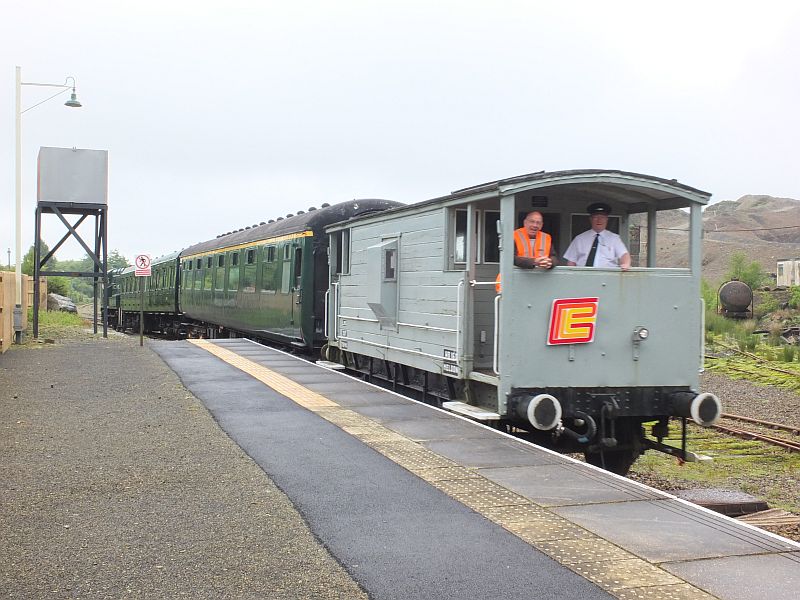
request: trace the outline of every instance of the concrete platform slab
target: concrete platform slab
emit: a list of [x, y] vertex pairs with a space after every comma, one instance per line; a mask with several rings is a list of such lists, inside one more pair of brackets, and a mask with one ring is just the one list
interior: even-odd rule
[[354, 411], [366, 416], [380, 423], [385, 423], [390, 421], [419, 419], [417, 420], [442, 419], [448, 419], [451, 417], [442, 411], [436, 410], [411, 401], [407, 401], [403, 403], [382, 404], [352, 407]]
[[643, 501], [557, 508], [555, 512], [653, 562], [660, 562], [712, 558], [730, 555], [741, 555], [794, 550], [792, 545], [782, 543], [775, 537], [755, 529], [746, 527], [732, 520], [672, 499], [654, 501]]
[[440, 441], [425, 441], [423, 445], [435, 452], [465, 466], [474, 468], [526, 466], [559, 463], [561, 458], [545, 452], [537, 452], [526, 444], [521, 444], [512, 440], [491, 438], [477, 439], [472, 438], [467, 440], [459, 439]]
[[458, 439], [492, 438], [497, 433], [481, 426], [452, 418], [452, 420], [395, 420], [386, 422], [385, 427], [416, 441]]
[[[662, 568], [686, 580], [692, 581], [697, 586], [720, 598], [728, 600], [773, 600], [777, 598], [797, 598], [800, 594], [800, 552], [783, 554], [741, 557], [736, 556], [698, 561], [671, 563], [662, 564]], [[764, 579], [752, 577], [754, 570], [768, 575], [769, 585], [765, 585]]]
[[615, 479], [584, 466], [571, 463], [549, 464], [524, 468], [493, 468], [481, 469], [481, 474], [495, 482], [530, 498], [538, 504], [545, 506], [557, 506], [578, 505], [611, 502], [622, 502], [646, 498], [667, 497], [666, 495], [640, 487], [624, 480]]
[[408, 401], [398, 396], [378, 389], [367, 386], [357, 391], [351, 390], [345, 390], [325, 392], [325, 396], [340, 405], [346, 407], [355, 408], [360, 406], [377, 405], [404, 404]]

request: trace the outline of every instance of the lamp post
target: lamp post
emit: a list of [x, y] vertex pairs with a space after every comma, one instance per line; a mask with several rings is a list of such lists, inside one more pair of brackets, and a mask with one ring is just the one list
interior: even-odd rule
[[[16, 143], [15, 158], [16, 224], [16, 266], [15, 270], [16, 278], [16, 297], [13, 317], [15, 336], [15, 343], [19, 344], [22, 340], [22, 273], [21, 269], [22, 257], [21, 251], [22, 247], [21, 240], [21, 212], [22, 206], [21, 195], [21, 118], [24, 113], [52, 99], [70, 89], [72, 90], [70, 99], [65, 102], [65, 106], [76, 108], [82, 106], [77, 99], [75, 90], [76, 82], [74, 77], [67, 77], [64, 84], [58, 84], [27, 82], [21, 81], [21, 67], [16, 66], [16, 82], [15, 139]], [[22, 86], [29, 86], [61, 88], [57, 93], [23, 110], [21, 106], [21, 92]]]

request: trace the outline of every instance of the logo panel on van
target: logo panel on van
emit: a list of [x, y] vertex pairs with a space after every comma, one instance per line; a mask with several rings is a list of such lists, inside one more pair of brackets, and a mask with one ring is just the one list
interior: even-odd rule
[[548, 345], [583, 343], [593, 342], [599, 302], [598, 297], [589, 297], [587, 298], [571, 298], [555, 299], [552, 304], [548, 334]]

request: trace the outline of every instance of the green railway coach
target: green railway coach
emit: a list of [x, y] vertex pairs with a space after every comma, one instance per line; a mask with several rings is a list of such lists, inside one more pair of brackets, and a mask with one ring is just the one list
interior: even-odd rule
[[186, 323], [202, 335], [213, 338], [239, 335], [278, 342], [309, 351], [325, 343], [324, 330], [325, 301], [328, 279], [328, 238], [323, 231], [326, 225], [400, 205], [396, 202], [370, 199], [352, 201], [307, 211], [219, 236], [215, 239], [197, 244], [181, 251], [179, 262], [179, 306]]
[[141, 298], [144, 298], [145, 331], [161, 331], [172, 335], [177, 325], [178, 306], [177, 283], [179, 253], [175, 252], [151, 260], [151, 276], [137, 277], [133, 266], [112, 273], [111, 282], [111, 296], [109, 300], [110, 313], [116, 308], [117, 316], [116, 324], [119, 329], [138, 329], [141, 309]]

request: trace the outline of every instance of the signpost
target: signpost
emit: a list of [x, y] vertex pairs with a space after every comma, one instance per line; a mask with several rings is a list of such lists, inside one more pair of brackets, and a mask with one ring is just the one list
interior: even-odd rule
[[151, 276], [151, 259], [149, 255], [145, 254], [138, 254], [135, 259], [135, 276], [143, 278], [139, 280], [140, 296], [140, 347], [143, 346], [144, 312], [144, 277], [148, 277]]

